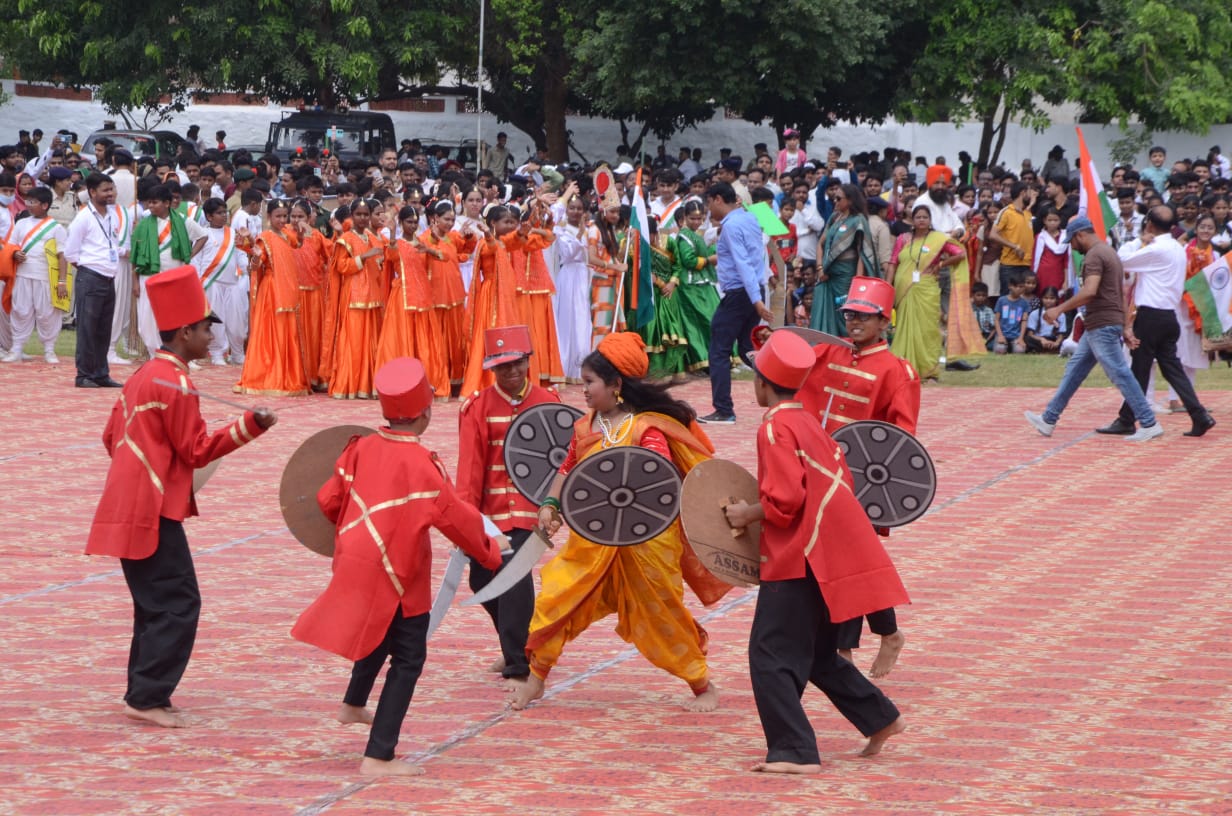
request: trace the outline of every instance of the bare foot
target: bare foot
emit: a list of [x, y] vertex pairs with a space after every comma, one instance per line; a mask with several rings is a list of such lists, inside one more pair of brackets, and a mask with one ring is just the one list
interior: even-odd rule
[[177, 706], [173, 704], [167, 704], [169, 705], [162, 707], [167, 711], [171, 713], [179, 713], [183, 710]]
[[165, 708], [160, 707], [150, 709], [140, 710], [125, 704], [124, 711], [125, 716], [131, 719], [150, 723], [165, 728], [182, 728], [187, 726], [187, 722], [181, 714], [172, 712]]
[[528, 677], [510, 677], [508, 678], [502, 678], [504, 689], [507, 693], [516, 693], [526, 685]]
[[895, 665], [901, 650], [905, 642], [905, 637], [900, 630], [882, 637], [879, 650], [870, 670], [870, 677], [878, 678], [888, 675]]
[[836, 651], [840, 657], [850, 663], [854, 663], [853, 657], [852, 650], [848, 649], [840, 649]]
[[373, 723], [373, 714], [365, 707], [349, 705], [345, 703], [341, 705], [336, 718], [341, 724], [354, 724], [358, 723], [369, 724]]
[[367, 778], [394, 777], [410, 777], [423, 775], [426, 771], [421, 766], [395, 761], [386, 761], [364, 756], [360, 766], [360, 775]]
[[694, 696], [683, 703], [682, 706], [685, 710], [698, 713], [711, 712], [717, 709], [719, 705], [719, 696], [717, 687], [712, 681], [702, 694]]
[[787, 774], [815, 774], [821, 772], [821, 764], [801, 764], [786, 762], [764, 762], [756, 764], [751, 770], [757, 772]]
[[488, 671], [494, 673], [502, 673], [506, 666], [506, 664], [502, 656], [496, 660], [488, 667]]
[[518, 684], [515, 690], [513, 699], [509, 705], [512, 710], [523, 710], [533, 701], [543, 697], [545, 682], [531, 673], [524, 682]]
[[890, 737], [900, 733], [906, 729], [906, 725], [901, 715], [893, 722], [871, 736], [868, 741], [865, 747], [860, 753], [861, 756], [873, 756], [880, 752], [885, 743]]

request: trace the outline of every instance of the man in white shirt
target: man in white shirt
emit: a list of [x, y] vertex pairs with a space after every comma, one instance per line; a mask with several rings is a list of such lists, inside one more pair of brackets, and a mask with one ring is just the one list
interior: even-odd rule
[[82, 388], [117, 387], [121, 385], [110, 377], [107, 356], [116, 296], [115, 278], [120, 268], [118, 225], [114, 205], [117, 188], [111, 178], [100, 173], [92, 173], [85, 179], [90, 204], [80, 212], [69, 227], [64, 252], [66, 259], [77, 267], [75, 280], [77, 309], [76, 386]]
[[922, 204], [929, 209], [932, 219], [932, 229], [960, 239], [964, 231], [962, 221], [955, 212], [950, 202], [950, 185], [953, 174], [949, 167], [944, 165], [934, 165], [928, 168], [926, 176], [927, 194], [917, 199], [917, 205]]
[[[1127, 342], [1131, 348], [1131, 370], [1145, 394], [1152, 366], [1157, 362], [1164, 377], [1180, 398], [1191, 418], [1192, 428], [1183, 435], [1194, 437], [1203, 436], [1216, 422], [1199, 401], [1193, 387], [1177, 355], [1177, 345], [1180, 329], [1175, 310], [1182, 299], [1187, 261], [1185, 249], [1171, 236], [1175, 216], [1169, 206], [1151, 208], [1146, 217], [1141, 237], [1122, 247], [1119, 253], [1126, 274], [1135, 277], [1133, 297], [1136, 314], [1131, 332], [1127, 332]], [[1134, 415], [1124, 403], [1117, 418], [1108, 426], [1096, 430], [1101, 433], [1122, 435], [1134, 432]]]

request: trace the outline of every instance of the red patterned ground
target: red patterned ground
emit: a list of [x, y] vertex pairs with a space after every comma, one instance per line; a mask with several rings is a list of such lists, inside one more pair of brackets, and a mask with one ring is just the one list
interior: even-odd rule
[[[427, 773], [412, 783], [360, 783], [355, 774], [366, 733], [331, 721], [349, 672], [347, 663], [290, 639], [290, 624], [326, 582], [329, 563], [291, 540], [278, 512], [277, 485], [284, 462], [302, 439], [325, 426], [377, 422], [376, 404], [313, 398], [277, 401], [281, 422], [269, 435], [227, 459], [199, 498], [203, 517], [188, 524], [205, 602], [198, 647], [175, 700], [193, 716], [193, 728], [170, 732], [133, 724], [119, 716], [131, 607], [115, 561], [80, 555], [107, 463], [98, 437], [115, 392], [74, 390], [69, 361], [57, 371], [34, 363], [1, 368], [3, 524], [1, 584], [0, 812], [18, 814], [212, 814], [507, 813], [628, 814], [871, 813], [1055, 814], [1232, 814], [1232, 767], [1226, 743], [1232, 720], [1232, 653], [1223, 634], [1232, 575], [1232, 542], [1226, 496], [1232, 464], [1232, 391], [1203, 394], [1222, 425], [1203, 440], [1183, 439], [1186, 417], [1165, 417], [1166, 437], [1140, 447], [1089, 433], [1112, 415], [1118, 401], [1111, 391], [1082, 390], [1053, 439], [1042, 439], [1020, 419], [1021, 409], [1043, 405], [1044, 390], [928, 389], [919, 434], [937, 462], [941, 486], [931, 513], [888, 541], [915, 603], [899, 612], [909, 642], [897, 670], [882, 683], [911, 724], [877, 759], [859, 759], [860, 738], [815, 689], [805, 693], [826, 767], [812, 780], [746, 773], [764, 749], [747, 676], [745, 650], [755, 594], [737, 591], [715, 609], [696, 609], [712, 635], [712, 672], [725, 697], [719, 714], [693, 716], [674, 707], [686, 687], [650, 666], [601, 623], [567, 649], [544, 702], [519, 715], [504, 711], [505, 694], [483, 668], [498, 652], [484, 614], [455, 607], [435, 639], [399, 747]], [[736, 383], [739, 424], [713, 432], [720, 453], [750, 468], [757, 417], [749, 383]], [[452, 466], [455, 405], [446, 405], [426, 437]], [[235, 370], [208, 369], [195, 378], [203, 389], [225, 395]], [[693, 383], [683, 393], [708, 411], [707, 384]], [[231, 409], [206, 404], [207, 420], [223, 422]]]

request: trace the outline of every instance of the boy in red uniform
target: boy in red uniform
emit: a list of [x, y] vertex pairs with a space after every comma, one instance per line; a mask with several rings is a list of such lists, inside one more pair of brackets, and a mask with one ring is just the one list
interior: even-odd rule
[[[797, 397], [806, 410], [823, 420], [826, 432], [832, 434], [847, 423], [862, 420], [878, 420], [891, 423], [912, 434], [916, 432], [921, 398], [920, 378], [909, 362], [892, 354], [883, 335], [889, 325], [895, 297], [894, 287], [884, 280], [861, 276], [853, 279], [848, 298], [840, 309], [854, 351], [837, 345], [819, 344], [815, 348], [816, 363]], [[870, 670], [871, 677], [880, 677], [890, 673], [905, 642], [905, 637], [898, 628], [895, 611], [891, 608], [876, 611], [868, 616], [870, 630], [881, 637], [880, 648]], [[838, 639], [839, 654], [851, 661], [852, 650], [858, 648], [863, 622], [857, 618], [841, 624]], [[889, 530], [879, 529], [886, 536]]]
[[[507, 537], [515, 552], [538, 524], [538, 508], [517, 490], [504, 467], [504, 439], [516, 416], [532, 406], [561, 401], [555, 392], [531, 383], [528, 376], [532, 351], [530, 330], [526, 325], [485, 330], [484, 370], [492, 370], [496, 382], [464, 402], [459, 413], [459, 454], [457, 487], [460, 498], [487, 516]], [[492, 668], [507, 678], [523, 682], [530, 673], [525, 648], [534, 606], [534, 584], [530, 573], [498, 598], [483, 604], [497, 631], [503, 656]], [[468, 583], [474, 593], [488, 584], [496, 574], [472, 559]]]
[[[197, 272], [192, 266], [183, 266], [152, 277], [146, 290], [163, 346], [125, 384], [104, 431], [103, 441], [111, 461], [104, 490], [91, 527], [85, 552], [118, 557], [134, 604], [134, 631], [130, 650], [124, 714], [165, 727], [181, 727], [187, 724], [170, 699], [185, 671], [193, 646], [201, 607], [198, 585], [182, 522], [197, 513], [192, 487], [193, 471], [255, 439], [276, 422], [276, 416], [267, 410], [249, 411], [230, 425], [211, 434], [207, 431], [189, 375], [188, 361], [206, 356], [212, 337], [211, 324], [221, 322], [211, 311]], [[157, 384], [156, 379], [178, 384], [180, 389]]]
[[905, 728], [897, 707], [850, 663], [837, 655], [837, 622], [908, 601], [906, 590], [851, 488], [851, 478], [839, 448], [795, 397], [814, 365], [814, 352], [802, 338], [777, 331], [755, 357], [755, 392], [759, 405], [768, 409], [757, 436], [759, 501], [752, 506], [742, 501], [725, 508], [733, 528], [761, 521], [761, 583], [749, 640], [749, 661], [753, 691], [768, 748], [766, 761], [753, 770], [780, 773], [815, 773], [821, 771], [816, 739], [800, 699], [809, 680], [824, 692], [839, 711], [869, 739], [862, 755], [877, 754], [887, 739]]
[[[419, 435], [430, 425], [433, 389], [419, 360], [404, 357], [392, 360], [377, 372], [374, 382], [388, 426], [367, 437], [353, 439], [339, 458], [333, 475], [318, 492], [318, 504], [337, 528], [332, 579], [323, 593], [300, 617], [292, 631], [293, 637], [357, 662], [345, 702], [362, 709], [375, 676], [387, 656], [392, 657], [359, 771], [363, 776], [416, 775], [424, 772], [421, 767], [393, 762], [400, 731], [425, 660], [430, 604], [432, 550], [428, 532], [433, 526], [487, 568], [495, 570], [502, 562], [498, 546], [485, 535], [480, 512], [457, 496], [438, 457], [419, 443]], [[354, 688], [361, 679], [367, 688]]]

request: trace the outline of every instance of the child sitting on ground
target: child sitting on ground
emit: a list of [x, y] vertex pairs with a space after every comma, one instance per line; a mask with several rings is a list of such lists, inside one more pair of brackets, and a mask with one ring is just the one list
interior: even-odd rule
[[989, 286], [980, 280], [971, 285], [972, 307], [987, 349], [992, 350], [995, 339], [997, 319], [995, 311], [988, 305], [989, 295]]
[[1044, 312], [1058, 304], [1059, 294], [1055, 287], [1048, 287], [1040, 294], [1041, 306], [1031, 311], [1028, 315], [1025, 334], [1025, 341], [1028, 352], [1045, 353], [1058, 352], [1067, 330], [1067, 319], [1064, 313], [1060, 314], [1055, 322], [1050, 324], [1044, 320]]

